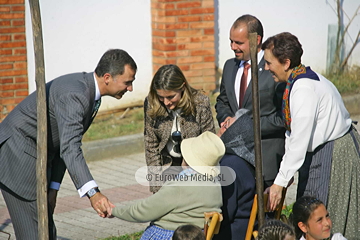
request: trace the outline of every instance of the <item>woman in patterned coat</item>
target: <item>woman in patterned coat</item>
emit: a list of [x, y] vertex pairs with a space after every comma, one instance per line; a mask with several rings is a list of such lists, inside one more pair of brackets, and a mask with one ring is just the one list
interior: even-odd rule
[[148, 169], [148, 180], [150, 183], [150, 191], [154, 193], [159, 190], [164, 179], [160, 177], [169, 166], [180, 166], [182, 159], [180, 148], [181, 139], [195, 137], [206, 131], [215, 132], [214, 122], [210, 106], [209, 98], [199, 91], [191, 87], [179, 67], [175, 65], [163, 65], [155, 74], [151, 84], [149, 93], [144, 103], [145, 124], [144, 129], [145, 152]]

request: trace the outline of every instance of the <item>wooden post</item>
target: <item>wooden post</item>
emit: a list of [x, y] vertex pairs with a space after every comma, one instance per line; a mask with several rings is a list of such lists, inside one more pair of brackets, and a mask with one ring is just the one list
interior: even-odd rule
[[258, 54], [257, 47], [257, 33], [249, 33], [250, 48], [251, 68], [252, 89], [253, 113], [254, 132], [255, 152], [255, 162], [256, 170], [255, 168], [256, 178], [256, 189], [258, 197], [258, 216], [259, 228], [263, 225], [265, 221], [265, 216], [263, 200], [264, 199], [263, 194], [264, 189], [262, 165], [261, 139], [260, 120], [260, 115], [259, 111], [260, 105], [259, 101], [258, 84], [258, 69], [257, 52]]
[[41, 19], [39, 1], [37, 0], [29, 0], [31, 13], [33, 34], [35, 61], [35, 75], [37, 91], [37, 162], [36, 166], [37, 188], [37, 197], [38, 219], [38, 232], [40, 240], [49, 240], [48, 225], [48, 217], [47, 184], [47, 178], [46, 174], [47, 166], [47, 127], [46, 104], [45, 74], [44, 65], [44, 58], [43, 43]]

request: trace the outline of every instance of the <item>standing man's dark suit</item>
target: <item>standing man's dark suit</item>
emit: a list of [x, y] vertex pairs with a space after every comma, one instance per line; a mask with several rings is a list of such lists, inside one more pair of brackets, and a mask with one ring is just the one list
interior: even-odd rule
[[[61, 183], [66, 168], [81, 198], [87, 194], [90, 199], [92, 206], [99, 215], [105, 217], [111, 204], [106, 197], [99, 192], [84, 158], [81, 147], [81, 141], [84, 134], [89, 127], [95, 114], [95, 100], [99, 100], [103, 95], [109, 95], [119, 99], [127, 91], [132, 91], [132, 82], [135, 77], [136, 65], [132, 58], [123, 50], [115, 49], [106, 52], [100, 60], [95, 72], [87, 73], [76, 73], [62, 76], [51, 81], [46, 84], [46, 96], [48, 127], [47, 163], [48, 173], [48, 181]], [[37, 120], [36, 91], [21, 102], [0, 124], [0, 187], [8, 208], [14, 227], [17, 240], [37, 239], [36, 176], [37, 142]], [[56, 239], [56, 231], [52, 217], [52, 213], [55, 206], [56, 193], [54, 199], [49, 195], [50, 206], [49, 211], [49, 233], [50, 239]], [[49, 189], [49, 193], [56, 190]], [[90, 192], [93, 188], [96, 192]]]
[[[284, 85], [280, 85], [274, 81], [270, 72], [265, 70], [265, 62], [262, 56], [258, 65], [258, 80], [260, 107], [260, 118], [262, 145], [263, 169], [265, 188], [271, 186], [277, 174], [284, 151], [284, 136], [285, 130], [281, 114], [281, 101]], [[229, 117], [233, 117], [235, 113], [239, 108], [239, 102], [236, 96], [235, 89], [235, 80], [239, 67], [245, 61], [250, 60], [248, 35], [247, 31], [251, 26], [246, 23], [255, 21], [259, 26], [254, 28], [254, 32], [258, 30], [258, 51], [260, 52], [261, 41], [263, 35], [261, 22], [258, 19], [250, 15], [244, 15], [237, 19], [232, 26], [230, 33], [231, 47], [235, 54], [235, 58], [227, 60], [224, 66], [220, 88], [220, 93], [217, 98], [217, 102], [215, 106], [217, 113], [217, 118], [219, 125]], [[250, 81], [245, 93], [241, 108], [249, 109], [252, 117], [252, 82]]]

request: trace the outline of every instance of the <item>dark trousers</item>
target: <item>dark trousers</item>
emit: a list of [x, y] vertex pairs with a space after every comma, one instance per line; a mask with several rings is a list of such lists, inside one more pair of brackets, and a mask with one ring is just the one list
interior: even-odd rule
[[[13, 192], [1, 183], [0, 184], [1, 191], [7, 206], [14, 229], [17, 240], [38, 240], [38, 230], [37, 201], [29, 201], [20, 197]], [[49, 240], [56, 240], [56, 228], [54, 223], [52, 214], [50, 212], [48, 216], [49, 228]]]

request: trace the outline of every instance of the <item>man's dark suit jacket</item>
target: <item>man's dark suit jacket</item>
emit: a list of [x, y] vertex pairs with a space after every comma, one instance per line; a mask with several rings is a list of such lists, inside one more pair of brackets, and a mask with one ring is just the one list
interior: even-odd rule
[[235, 181], [231, 184], [227, 186], [222, 186], [223, 207], [222, 208], [223, 220], [220, 229], [219, 234], [214, 235], [214, 240], [220, 240], [225, 239], [229, 240], [234, 239], [245, 239], [246, 232], [251, 211], [252, 205], [256, 190], [255, 185], [255, 175], [253, 166], [248, 163], [243, 159], [236, 155], [231, 155], [225, 154], [223, 158], [220, 161], [220, 165], [230, 167], [235, 171], [236, 177]]
[[[283, 121], [281, 115], [281, 101], [285, 83], [280, 84], [275, 82], [270, 72], [265, 70], [265, 61], [263, 57], [258, 65], [258, 83], [260, 106], [260, 121], [262, 145], [263, 171], [265, 187], [271, 185], [277, 175], [281, 160], [285, 150], [284, 147], [285, 130]], [[236, 76], [239, 66], [239, 61], [234, 58], [226, 61], [224, 66], [220, 88], [220, 93], [217, 98], [217, 102], [215, 106], [217, 114], [216, 118], [217, 118], [219, 124], [223, 122], [227, 116], [233, 117], [239, 108], [235, 93], [234, 86]], [[252, 117], [252, 82], [251, 80], [245, 93], [244, 99], [241, 107], [249, 110]]]
[[[92, 115], [95, 97], [95, 85], [93, 73], [77, 73], [62, 76], [46, 84], [48, 131], [48, 167], [52, 174], [49, 180], [61, 183], [66, 167], [77, 189], [83, 186], [84, 184], [93, 179], [84, 158], [81, 148], [81, 143], [82, 137], [92, 122]], [[0, 125], [0, 182], [22, 198], [29, 200], [36, 200], [36, 169], [37, 147], [37, 124], [36, 91], [25, 99], [13, 109]]]

